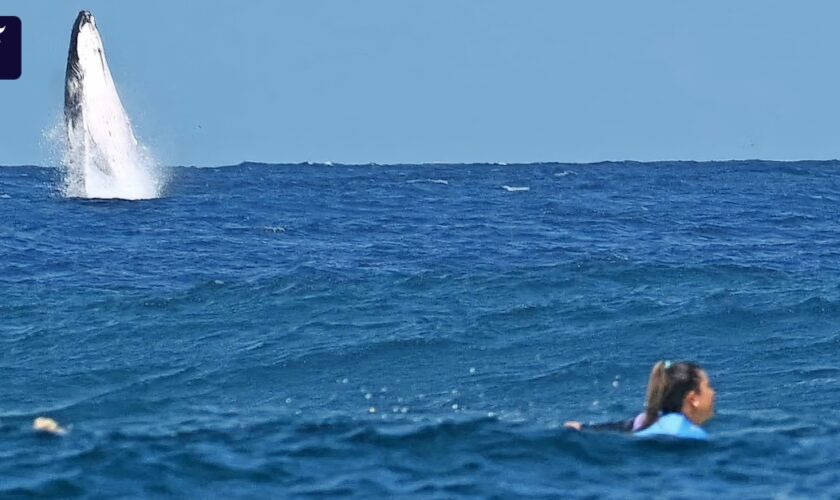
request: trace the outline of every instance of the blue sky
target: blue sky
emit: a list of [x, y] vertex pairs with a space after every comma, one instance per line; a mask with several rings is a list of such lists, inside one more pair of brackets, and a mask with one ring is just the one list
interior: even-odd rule
[[665, 1], [455, 0], [143, 1], [3, 0], [0, 14], [20, 16], [24, 34], [23, 77], [16, 81], [0, 81], [0, 164], [45, 164], [51, 161], [43, 133], [61, 118], [65, 64], [71, 26], [79, 9], [90, 9], [97, 19], [115, 81], [140, 139], [167, 165], [225, 165], [247, 160], [274, 162], [329, 161], [350, 163], [441, 162], [500, 162], [692, 159], [824, 159], [840, 157], [840, 29], [840, 2], [722, 1], [688, 2]]

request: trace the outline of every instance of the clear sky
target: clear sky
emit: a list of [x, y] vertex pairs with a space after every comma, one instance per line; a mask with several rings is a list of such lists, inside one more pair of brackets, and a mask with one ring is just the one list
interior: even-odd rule
[[840, 3], [834, 0], [799, 2], [763, 0], [650, 1], [472, 0], [250, 0], [224, 1], [2, 0], [0, 15], [20, 16], [23, 28], [23, 76], [18, 81], [0, 81], [0, 164], [44, 164], [50, 161], [43, 134], [61, 118], [66, 57], [72, 24], [79, 9], [91, 10], [97, 20], [114, 78], [140, 140], [166, 165], [225, 165], [247, 160], [274, 162], [329, 161], [350, 163], [443, 162], [500, 162], [692, 159], [824, 159], [840, 157]]

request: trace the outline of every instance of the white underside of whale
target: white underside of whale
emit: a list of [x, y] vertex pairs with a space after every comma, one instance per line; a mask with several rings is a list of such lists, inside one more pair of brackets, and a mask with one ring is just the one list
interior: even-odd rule
[[159, 197], [161, 187], [157, 167], [137, 141], [130, 122], [119, 97], [106, 60], [102, 42], [92, 18], [90, 22], [82, 23], [76, 36], [76, 45], [78, 74], [67, 76], [66, 91], [74, 95], [79, 105], [71, 116], [65, 116], [68, 143], [63, 162], [66, 168], [65, 195], [73, 197], [96, 198], [145, 199]]

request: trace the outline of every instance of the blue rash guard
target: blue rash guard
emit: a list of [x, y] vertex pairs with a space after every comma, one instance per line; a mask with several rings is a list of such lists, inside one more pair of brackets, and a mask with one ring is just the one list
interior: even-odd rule
[[678, 438], [702, 440], [708, 440], [708, 435], [706, 431], [694, 424], [681, 413], [670, 413], [662, 416], [652, 425], [645, 429], [635, 433], [635, 436], [648, 438], [647, 437], [669, 436]]

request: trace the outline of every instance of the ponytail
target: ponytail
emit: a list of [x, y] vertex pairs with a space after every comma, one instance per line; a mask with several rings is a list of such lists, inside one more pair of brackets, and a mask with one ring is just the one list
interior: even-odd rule
[[658, 420], [667, 386], [667, 379], [666, 362], [660, 361], [655, 364], [650, 373], [646, 396], [644, 421], [640, 429], [645, 429]]

